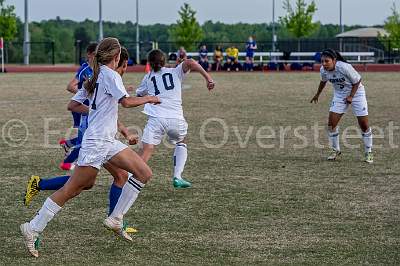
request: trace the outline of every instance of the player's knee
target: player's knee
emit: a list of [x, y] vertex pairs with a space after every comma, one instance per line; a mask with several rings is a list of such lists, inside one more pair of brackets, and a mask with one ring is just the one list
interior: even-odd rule
[[79, 187], [73, 188], [68, 186], [64, 186], [61, 190], [61, 191], [63, 194], [65, 199], [71, 199], [75, 197], [80, 194], [83, 190], [84, 189], [83, 187]]
[[118, 186], [121, 187], [124, 185], [128, 178], [128, 173], [125, 171], [118, 171], [116, 175], [114, 177], [114, 181], [113, 183]]
[[150, 167], [146, 165], [146, 166], [141, 169], [141, 170], [136, 173], [137, 178], [143, 183], [146, 183], [151, 179], [152, 175], [152, 171]]
[[331, 125], [333, 124], [328, 123], [327, 131], [330, 132], [336, 132], [338, 128], [337, 127], [336, 125]]

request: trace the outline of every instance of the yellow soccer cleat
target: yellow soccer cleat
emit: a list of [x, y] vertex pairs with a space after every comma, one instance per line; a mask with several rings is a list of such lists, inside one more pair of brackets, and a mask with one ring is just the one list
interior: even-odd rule
[[131, 227], [130, 228], [127, 222], [125, 221], [123, 221], [123, 230], [124, 230], [128, 233], [136, 233], [139, 231], [135, 228]]
[[38, 194], [40, 190], [39, 186], [40, 178], [39, 176], [31, 176], [29, 180], [28, 181], [26, 191], [24, 198], [24, 203], [26, 206], [30, 206], [29, 205], [32, 200], [32, 198]]

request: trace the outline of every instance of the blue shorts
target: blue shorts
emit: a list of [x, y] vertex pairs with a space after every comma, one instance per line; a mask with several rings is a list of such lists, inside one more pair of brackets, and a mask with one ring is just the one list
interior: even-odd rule
[[254, 56], [254, 52], [246, 52], [246, 57], [253, 58]]
[[80, 125], [81, 115], [80, 113], [72, 112], [71, 112], [73, 119], [73, 126], [74, 128], [78, 128]]

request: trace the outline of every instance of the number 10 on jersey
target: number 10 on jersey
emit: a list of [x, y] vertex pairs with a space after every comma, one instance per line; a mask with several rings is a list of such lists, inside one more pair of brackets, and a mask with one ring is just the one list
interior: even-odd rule
[[[163, 83], [165, 90], [170, 90], [174, 89], [174, 86], [173, 77], [171, 73], [164, 73], [162, 76]], [[157, 85], [156, 77], [154, 75], [151, 79], [151, 80], [153, 83], [155, 90], [155, 95], [159, 95], [160, 93], [160, 91]]]

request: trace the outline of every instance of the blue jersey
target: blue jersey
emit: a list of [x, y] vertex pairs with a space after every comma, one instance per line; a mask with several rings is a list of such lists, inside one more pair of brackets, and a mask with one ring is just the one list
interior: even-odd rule
[[[83, 88], [83, 83], [93, 75], [93, 72], [88, 62], [84, 62], [86, 63], [83, 63], [77, 72], [75, 76], [75, 77], [78, 81], [78, 90]], [[80, 127], [81, 118], [81, 114], [74, 112], [72, 112], [73, 119], [74, 123], [74, 128]]]
[[252, 57], [254, 56], [254, 52], [255, 48], [254, 47], [256, 46], [256, 42], [254, 40], [252, 41], [247, 41], [246, 44], [246, 56], [248, 57]]
[[90, 66], [86, 61], [85, 63], [83, 63], [77, 72], [75, 78], [79, 81], [78, 85], [78, 89], [81, 89], [84, 82], [85, 81], [90, 78], [93, 74], [93, 72]]

